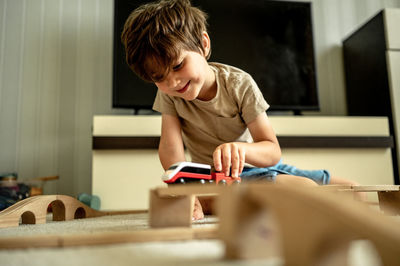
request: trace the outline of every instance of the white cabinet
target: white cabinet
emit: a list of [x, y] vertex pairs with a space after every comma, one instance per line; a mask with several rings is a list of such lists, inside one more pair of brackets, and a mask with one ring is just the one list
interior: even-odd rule
[[[387, 66], [389, 85], [391, 104], [392, 130], [395, 137], [396, 148], [397, 154], [397, 159], [398, 175], [400, 175], [400, 32], [399, 28], [400, 22], [400, 9], [385, 9], [385, 29], [386, 45], [387, 49], [386, 54]], [[400, 182], [400, 179], [397, 179], [397, 182]]]
[[[400, 51], [389, 50], [387, 51], [388, 73], [390, 93], [392, 113], [392, 118], [393, 134], [395, 137], [396, 148], [397, 154], [397, 166], [400, 173]], [[398, 25], [400, 25], [400, 11], [399, 14], [399, 18]], [[400, 42], [398, 43], [399, 47], [400, 50]], [[400, 36], [400, 34], [397, 35]]]
[[[163, 169], [159, 161], [157, 150], [153, 148], [139, 148], [144, 141], [140, 137], [145, 136], [147, 140], [153, 137], [159, 138], [161, 131], [161, 121], [159, 116], [95, 116], [93, 120], [93, 142], [92, 165], [92, 193], [99, 196], [101, 200], [101, 208], [106, 210], [119, 209], [148, 209], [148, 201], [149, 189], [164, 185], [161, 179]], [[129, 146], [129, 140], [136, 139], [137, 141], [134, 146]]]

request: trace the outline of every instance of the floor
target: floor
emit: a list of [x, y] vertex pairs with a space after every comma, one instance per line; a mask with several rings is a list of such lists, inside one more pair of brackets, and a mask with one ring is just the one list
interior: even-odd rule
[[[272, 258], [260, 260], [242, 260], [232, 261], [224, 259], [224, 244], [218, 240], [191, 240], [189, 241], [180, 241], [137, 243], [91, 246], [60, 248], [40, 248], [5, 250], [0, 250], [0, 265], [11, 266], [15, 265], [46, 266], [94, 265], [98, 266], [107, 265], [167, 265], [188, 265], [192, 266], [203, 265], [213, 265], [217, 266], [232, 265], [283, 265], [283, 261], [278, 258]], [[137, 214], [110, 216], [88, 219], [84, 219], [62, 222], [53, 222], [49, 215], [47, 224], [37, 225], [20, 225], [20, 227], [0, 229], [0, 239], [10, 237], [74, 234], [94, 234], [102, 232], [118, 232], [148, 229], [147, 218], [147, 213]], [[349, 255], [349, 265], [381, 265], [374, 254], [374, 248], [366, 241], [357, 241], [352, 244]], [[194, 223], [192, 227], [217, 226], [217, 217], [206, 217], [205, 219]]]

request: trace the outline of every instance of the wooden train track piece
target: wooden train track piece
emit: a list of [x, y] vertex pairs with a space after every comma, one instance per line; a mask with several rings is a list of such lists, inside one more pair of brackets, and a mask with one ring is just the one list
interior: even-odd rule
[[333, 191], [336, 190], [340, 193], [355, 193], [353, 192], [377, 193], [378, 197], [378, 203], [370, 202], [366, 203], [373, 204], [378, 204], [381, 211], [388, 215], [400, 215], [400, 185], [368, 185], [344, 186], [328, 185], [326, 186], [321, 186], [320, 189], [324, 189]]
[[[216, 197], [220, 192], [222, 187], [213, 185], [200, 185], [176, 185], [172, 186], [152, 189], [150, 195], [149, 223], [151, 227], [173, 227], [178, 226], [187, 227], [191, 226], [192, 221], [193, 203], [195, 196], [205, 196]], [[398, 185], [365, 185], [361, 186], [343, 185], [325, 185], [311, 188], [319, 191], [337, 193], [348, 196], [348, 198], [354, 198], [354, 192], [378, 192], [380, 209], [386, 214], [392, 215], [395, 214], [400, 214], [400, 193]]]
[[156, 242], [163, 241], [176, 241], [200, 239], [213, 239], [217, 238], [217, 227], [183, 228], [176, 228], [169, 228], [151, 229], [136, 231], [110, 232], [85, 234], [59, 235], [30, 236], [24, 237], [12, 237], [0, 238], [0, 249], [14, 249], [37, 248], [60, 247], [87, 246], [96, 245], [106, 245], [126, 243]]
[[[155, 189], [151, 191], [151, 197], [150, 220], [155, 219], [150, 224], [155, 227], [182, 226], [190, 226], [192, 213], [191, 204], [192, 197], [196, 195], [218, 195], [219, 238], [224, 241], [226, 248], [226, 257], [232, 259], [266, 258], [270, 255], [268, 251], [272, 251], [281, 245], [286, 265], [315, 265], [318, 260], [328, 254], [343, 253], [339, 258], [340, 262], [335, 265], [345, 265], [347, 258], [346, 254], [350, 241], [358, 239], [370, 239], [375, 246], [385, 265], [397, 265], [400, 248], [400, 224], [391, 217], [385, 216], [380, 212], [371, 208], [366, 204], [355, 200], [351, 197], [343, 197], [344, 193], [350, 196], [355, 192], [397, 193], [398, 186], [387, 185], [369, 186], [352, 186], [342, 185], [322, 186], [314, 188], [292, 187], [287, 187], [274, 184], [259, 184], [254, 184], [229, 187], [181, 186]], [[268, 220], [272, 213], [280, 232], [280, 238], [274, 236], [273, 228]], [[271, 245], [271, 238], [275, 239], [275, 245]]]
[[52, 207], [53, 221], [66, 221], [81, 218], [86, 218], [133, 213], [142, 212], [144, 211], [98, 211], [91, 208], [72, 197], [64, 195], [42, 195], [28, 198], [21, 201], [0, 212], [0, 228], [9, 227], [15, 227], [19, 225], [20, 221], [24, 224], [41, 224], [46, 223], [47, 210], [49, 205]]
[[356, 192], [383, 192], [398, 191], [400, 190], [400, 186], [398, 185], [358, 185], [356, 186], [352, 186], [352, 189]]
[[158, 188], [150, 190], [149, 226], [154, 227], [190, 227], [192, 223], [192, 216], [195, 196], [217, 196], [221, 186], [211, 185], [174, 185], [167, 188]]
[[[155, 227], [174, 227], [150, 229], [132, 232], [102, 233], [86, 235], [58, 235], [0, 238], [0, 248], [57, 247], [110, 244], [133, 242], [163, 241], [220, 238], [225, 242], [227, 258], [254, 258], [266, 256], [265, 246], [272, 234], [265, 226], [265, 210], [270, 210], [277, 218], [282, 238], [283, 256], [287, 265], [292, 261], [294, 265], [312, 265], [321, 253], [320, 247], [324, 247], [324, 253], [329, 253], [340, 244], [344, 246], [353, 239], [370, 239], [377, 249], [385, 265], [394, 265], [395, 254], [400, 254], [400, 227], [398, 223], [358, 202], [341, 197], [326, 191], [349, 190], [376, 190], [383, 193], [392, 192], [397, 193], [396, 187], [366, 187], [360, 188], [350, 187], [322, 187], [305, 189], [262, 184], [243, 185], [227, 187], [196, 185], [172, 186], [168, 188], [158, 188], [151, 190], [150, 223]], [[137, 212], [138, 211], [104, 212], [93, 210], [71, 197], [60, 195], [32, 197], [18, 203], [0, 213], [0, 227], [17, 226], [20, 218], [29, 220], [34, 223], [42, 222], [49, 204], [53, 206], [55, 220], [65, 220], [77, 218], [102, 216]], [[191, 228], [192, 203], [194, 195], [216, 196], [220, 206], [217, 213], [220, 220], [219, 229], [215, 228]]]
[[331, 192], [340, 193], [347, 196], [354, 197], [354, 193], [377, 193], [378, 201], [365, 201], [363, 202], [369, 205], [378, 205], [380, 210], [387, 215], [400, 215], [400, 185], [326, 185], [317, 187], [320, 190], [327, 191]]
[[[386, 216], [362, 203], [337, 194], [311, 188], [296, 188], [278, 185], [263, 185], [257, 184], [222, 190], [219, 195], [218, 205], [218, 212], [220, 219], [219, 233], [226, 246], [226, 258], [237, 259], [267, 258], [269, 248], [279, 246], [286, 265], [317, 265], [325, 256], [334, 254], [338, 252], [344, 255], [350, 242], [359, 239], [367, 239], [372, 242], [380, 256], [384, 265], [398, 265], [400, 250], [400, 223], [392, 217]], [[331, 265], [346, 265], [346, 261], [342, 261]], [[347, 258], [345, 255], [338, 258]], [[271, 218], [276, 223], [271, 223]], [[271, 241], [275, 243], [271, 246]]]

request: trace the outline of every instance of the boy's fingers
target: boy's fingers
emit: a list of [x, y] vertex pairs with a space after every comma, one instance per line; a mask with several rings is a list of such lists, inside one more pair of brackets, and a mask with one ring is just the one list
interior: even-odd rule
[[218, 147], [214, 152], [213, 154], [213, 158], [214, 166], [216, 171], [222, 171], [221, 160], [221, 151]]
[[244, 167], [245, 158], [245, 154], [244, 150], [239, 148], [239, 146], [235, 143], [225, 144], [217, 147], [213, 154], [213, 161], [216, 172], [217, 171], [223, 172], [227, 176], [231, 175], [233, 177], [238, 178]]
[[232, 145], [231, 157], [232, 167], [231, 165], [232, 172], [231, 176], [236, 178], [237, 177], [238, 177], [240, 166], [240, 159], [238, 147], [236, 145]]
[[240, 160], [239, 167], [239, 174], [241, 174], [243, 170], [245, 161], [245, 151], [241, 149], [239, 149], [239, 156]]
[[230, 147], [226, 145], [222, 151], [222, 170], [226, 176], [229, 176], [230, 169], [231, 163], [231, 151]]

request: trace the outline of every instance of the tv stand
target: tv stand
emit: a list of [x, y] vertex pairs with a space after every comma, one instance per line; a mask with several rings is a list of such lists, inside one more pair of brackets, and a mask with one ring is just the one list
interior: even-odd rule
[[[393, 145], [393, 137], [389, 135], [388, 121], [387, 117], [336, 117], [304, 116], [269, 116], [281, 146], [284, 163], [292, 164], [302, 169], [328, 169], [334, 175], [351, 179], [363, 185], [393, 184], [393, 168], [391, 154], [391, 149]], [[93, 122], [92, 193], [101, 197], [103, 209], [148, 209], [148, 190], [157, 186], [167, 186], [160, 179], [164, 171], [160, 163], [157, 150], [159, 142], [161, 129], [161, 116], [142, 116], [95, 116]]]

